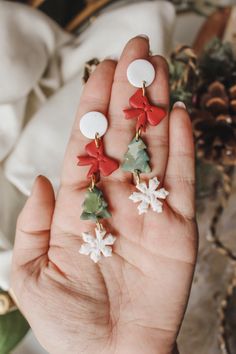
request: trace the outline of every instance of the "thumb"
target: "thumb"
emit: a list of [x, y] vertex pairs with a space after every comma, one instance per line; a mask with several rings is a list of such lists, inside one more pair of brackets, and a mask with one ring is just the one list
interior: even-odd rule
[[13, 266], [22, 266], [43, 256], [47, 257], [49, 245], [51, 224], [55, 205], [55, 198], [53, 188], [49, 180], [45, 176], [40, 176], [36, 178], [31, 194], [19, 216], [17, 222], [16, 234], [13, 257]]

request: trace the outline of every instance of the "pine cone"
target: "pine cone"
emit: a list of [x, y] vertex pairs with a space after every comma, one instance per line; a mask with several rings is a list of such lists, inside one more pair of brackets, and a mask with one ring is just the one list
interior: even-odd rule
[[236, 115], [236, 84], [229, 89], [230, 99], [231, 97], [230, 103], [230, 107], [233, 113], [234, 112]]
[[196, 139], [197, 153], [199, 157], [218, 164], [227, 165], [236, 165], [236, 85], [232, 86], [228, 91], [220, 81], [216, 81], [209, 85], [207, 93], [203, 94], [201, 98], [200, 97], [199, 109], [193, 111], [192, 115], [194, 131]]

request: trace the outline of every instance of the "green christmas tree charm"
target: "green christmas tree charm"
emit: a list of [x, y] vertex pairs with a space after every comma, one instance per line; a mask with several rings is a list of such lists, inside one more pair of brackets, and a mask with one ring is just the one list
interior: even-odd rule
[[133, 173], [137, 171], [140, 173], [147, 173], [151, 172], [151, 169], [149, 163], [150, 158], [149, 157], [146, 151], [147, 147], [144, 143], [142, 139], [140, 137], [137, 141], [135, 137], [130, 143], [128, 146], [128, 150], [124, 157], [124, 162], [123, 160], [122, 168], [124, 171], [131, 172]]
[[92, 220], [96, 222], [100, 219], [103, 219], [111, 217], [111, 215], [107, 208], [108, 205], [104, 198], [102, 191], [96, 187], [92, 188], [94, 189], [88, 189], [85, 195], [85, 199], [82, 206], [83, 210], [83, 211], [80, 217], [83, 220]]

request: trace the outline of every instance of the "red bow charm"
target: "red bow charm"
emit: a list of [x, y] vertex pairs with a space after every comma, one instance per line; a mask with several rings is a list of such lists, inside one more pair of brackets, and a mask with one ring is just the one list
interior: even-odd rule
[[153, 126], [155, 126], [160, 123], [161, 120], [165, 117], [166, 113], [165, 109], [164, 109], [160, 107], [150, 105], [146, 96], [143, 96], [143, 91], [142, 89], [138, 89], [135, 94], [131, 97], [129, 101], [130, 105], [132, 108], [124, 110], [126, 120], [127, 119], [137, 118], [136, 130], [138, 131], [141, 127], [145, 132], [147, 123], [148, 123]]
[[85, 149], [88, 155], [89, 156], [78, 156], [79, 162], [78, 160], [78, 165], [81, 166], [92, 165], [87, 175], [88, 178], [91, 178], [95, 173], [95, 175], [99, 173], [104, 176], [108, 176], [119, 167], [119, 163], [114, 160], [104, 155], [104, 148], [102, 140], [99, 141], [99, 145], [97, 148], [95, 140], [90, 143], [86, 145]]

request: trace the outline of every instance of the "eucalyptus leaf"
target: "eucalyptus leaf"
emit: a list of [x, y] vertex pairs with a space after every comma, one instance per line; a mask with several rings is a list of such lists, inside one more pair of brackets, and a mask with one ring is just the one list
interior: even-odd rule
[[0, 353], [3, 354], [9, 354], [20, 341], [26, 334], [28, 332], [29, 326], [27, 322], [21, 313], [17, 310], [16, 310], [0, 316]]
[[215, 38], [209, 42], [200, 58], [198, 63], [201, 79], [205, 85], [214, 81], [218, 81], [223, 82], [228, 84], [232, 84], [235, 82], [236, 74], [236, 65], [234, 53], [231, 44], [226, 42], [222, 42], [219, 38]]
[[190, 64], [191, 61], [190, 58], [184, 50], [181, 52], [174, 52], [169, 61], [170, 93], [170, 106], [172, 107], [175, 102], [180, 101], [184, 102], [187, 107], [190, 108], [192, 104], [192, 99], [194, 91], [195, 86], [195, 82], [197, 78], [197, 73], [193, 69], [193, 68]]

